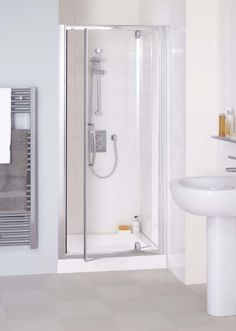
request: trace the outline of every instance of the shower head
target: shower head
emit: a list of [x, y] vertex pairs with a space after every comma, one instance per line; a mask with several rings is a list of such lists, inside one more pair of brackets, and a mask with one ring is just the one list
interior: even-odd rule
[[113, 134], [112, 136], [111, 134], [111, 140], [115, 142], [117, 141], [117, 135]]
[[97, 63], [101, 62], [101, 56], [103, 52], [103, 49], [97, 48], [95, 50], [96, 56], [93, 56], [90, 61], [93, 63]]
[[103, 54], [103, 49], [97, 48], [95, 49], [95, 53], [101, 56], [102, 52]]
[[143, 33], [139, 30], [136, 30], [135, 33], [135, 39], [140, 39], [142, 34]]

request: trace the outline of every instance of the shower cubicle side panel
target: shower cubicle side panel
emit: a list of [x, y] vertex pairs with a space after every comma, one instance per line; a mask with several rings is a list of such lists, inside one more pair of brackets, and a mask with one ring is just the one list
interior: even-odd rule
[[67, 86], [66, 81], [67, 81], [66, 72], [66, 52], [67, 36], [65, 26], [61, 25], [59, 29], [59, 131], [59, 135], [58, 139], [59, 143], [59, 165], [58, 172], [59, 194], [59, 212], [58, 216], [59, 224], [59, 239], [58, 252], [59, 258], [65, 258], [66, 250], [66, 203], [67, 199], [66, 194], [67, 193], [66, 184], [67, 180], [66, 179], [67, 168], [66, 163], [67, 158], [66, 157], [66, 122], [67, 124], [66, 115], [67, 104], [66, 97]]

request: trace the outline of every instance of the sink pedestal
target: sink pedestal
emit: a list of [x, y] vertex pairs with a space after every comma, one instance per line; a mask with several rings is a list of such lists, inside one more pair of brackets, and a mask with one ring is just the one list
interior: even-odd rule
[[207, 243], [208, 267], [207, 304], [208, 314], [215, 316], [229, 316], [236, 315], [236, 217], [221, 217], [217, 218], [208, 218], [207, 226], [208, 234]]

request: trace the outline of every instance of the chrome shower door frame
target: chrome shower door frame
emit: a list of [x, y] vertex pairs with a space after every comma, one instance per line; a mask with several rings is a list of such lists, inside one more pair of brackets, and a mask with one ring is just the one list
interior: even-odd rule
[[[60, 25], [59, 32], [60, 43], [59, 66], [59, 170], [58, 174], [59, 190], [59, 250], [59, 259], [83, 258], [85, 261], [89, 261], [87, 249], [87, 212], [88, 196], [87, 188], [88, 156], [88, 110], [89, 104], [88, 100], [89, 92], [89, 72], [88, 65], [89, 61], [88, 56], [88, 38], [90, 30], [125, 30], [134, 31], [139, 30], [154, 31], [158, 31], [160, 27], [156, 26], [78, 26]], [[84, 217], [83, 221], [84, 229], [84, 250], [83, 254], [71, 255], [67, 253], [67, 32], [72, 30], [83, 31], [84, 33], [84, 176], [83, 180], [84, 190]], [[162, 219], [158, 219], [159, 250], [159, 254], [166, 254], [167, 234], [166, 235], [167, 223]], [[99, 258], [109, 256], [109, 254], [104, 254], [104, 256], [99, 255]], [[165, 194], [167, 193], [162, 191], [160, 192]]]
[[83, 28], [84, 34], [84, 157], [84, 176], [83, 180], [84, 192], [84, 208], [83, 212], [84, 218], [83, 224], [84, 226], [83, 255], [74, 255], [72, 256], [67, 253], [67, 46], [68, 36], [67, 31], [71, 29], [61, 24], [59, 32], [60, 40], [59, 70], [59, 147], [59, 173], [58, 171], [59, 190], [59, 259], [72, 258], [82, 258], [86, 261], [88, 260], [87, 253], [87, 221], [86, 217], [87, 213], [87, 159], [88, 141], [87, 137], [88, 95], [88, 30]]
[[88, 261], [87, 242], [87, 238], [88, 234], [87, 229], [87, 220], [88, 200], [87, 179], [88, 175], [87, 173], [88, 167], [90, 163], [88, 159], [88, 133], [90, 129], [90, 124], [88, 120], [89, 102], [88, 97], [89, 99], [89, 80], [88, 61], [89, 63], [88, 56], [88, 30], [86, 27], [84, 30], [84, 180], [83, 178], [84, 186], [84, 208], [83, 212], [84, 220], [84, 238], [83, 242], [84, 246], [83, 257], [84, 261]]

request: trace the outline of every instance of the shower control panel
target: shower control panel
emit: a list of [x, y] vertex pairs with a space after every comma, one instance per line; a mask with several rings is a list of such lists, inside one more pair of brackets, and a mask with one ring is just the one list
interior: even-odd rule
[[103, 130], [96, 130], [95, 133], [96, 150], [96, 152], [106, 152], [107, 131]]

